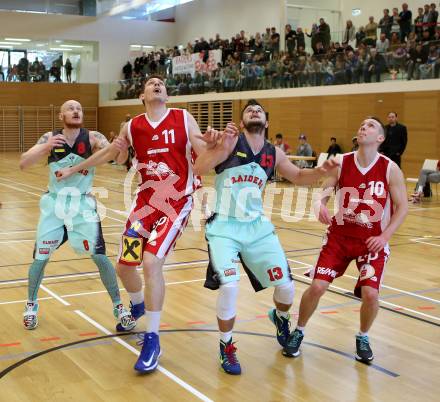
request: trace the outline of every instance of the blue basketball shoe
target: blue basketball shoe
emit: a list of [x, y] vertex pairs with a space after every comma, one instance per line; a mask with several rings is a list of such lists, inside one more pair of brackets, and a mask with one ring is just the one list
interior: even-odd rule
[[141, 373], [149, 373], [155, 370], [158, 364], [158, 361], [161, 354], [161, 350], [159, 340], [159, 336], [155, 333], [145, 333], [141, 352], [137, 361], [134, 367], [135, 370]]
[[135, 305], [130, 302], [130, 310], [131, 316], [133, 319], [135, 323], [131, 328], [127, 329], [122, 324], [122, 322], [118, 322], [117, 326], [116, 327], [116, 331], [121, 332], [128, 331], [132, 329], [136, 326], [136, 322], [145, 312], [145, 307], [144, 302]]
[[290, 315], [286, 318], [277, 316], [276, 309], [273, 309], [268, 312], [268, 316], [270, 320], [275, 326], [277, 330], [276, 334], [278, 342], [282, 347], [286, 346], [288, 338], [290, 334]]
[[236, 375], [241, 374], [241, 367], [236, 355], [236, 351], [237, 349], [232, 341], [232, 337], [227, 343], [220, 341], [220, 361], [221, 367], [227, 374]]

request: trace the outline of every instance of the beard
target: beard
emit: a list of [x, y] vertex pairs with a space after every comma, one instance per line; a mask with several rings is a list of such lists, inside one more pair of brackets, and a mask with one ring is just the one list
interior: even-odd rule
[[64, 120], [64, 126], [69, 129], [74, 129], [81, 128], [82, 126], [82, 121], [78, 123], [68, 122]]
[[261, 121], [250, 121], [245, 124], [243, 124], [244, 127], [249, 133], [254, 134], [260, 134], [265, 128], [265, 123]]

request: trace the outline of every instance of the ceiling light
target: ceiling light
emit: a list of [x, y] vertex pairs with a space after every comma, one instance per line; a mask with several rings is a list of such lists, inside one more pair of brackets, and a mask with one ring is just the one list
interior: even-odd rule
[[64, 47], [75, 48], [82, 48], [85, 46], [79, 45], [67, 45], [63, 44], [61, 45], [60, 46], [60, 47]]
[[0, 44], [9, 45], [22, 45], [22, 43], [20, 42], [15, 42], [10, 41], [6, 42], [0, 42]]
[[55, 40], [56, 43], [62, 43], [62, 41], [60, 40]]
[[132, 16], [122, 16], [122, 19], [127, 20], [132, 20], [137, 18], [133, 16]]
[[136, 48], [140, 48], [143, 46], [139, 45], [130, 45], [131, 47]]
[[6, 41], [13, 41], [26, 42], [30, 42], [31, 40], [31, 39], [15, 38], [5, 38]]
[[40, 43], [35, 45], [38, 47], [42, 47], [46, 45], [47, 44], [42, 44]]
[[10, 45], [0, 45], [0, 48], [5, 49], [11, 49], [14, 47]]
[[50, 50], [61, 51], [70, 51], [73, 49], [63, 48], [50, 48]]
[[144, 45], [141, 47], [149, 49], [153, 49], [154, 47], [155, 46], [148, 45]]

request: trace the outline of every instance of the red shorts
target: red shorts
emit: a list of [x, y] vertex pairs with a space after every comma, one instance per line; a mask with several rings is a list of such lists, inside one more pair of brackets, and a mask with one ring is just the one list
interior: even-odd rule
[[162, 205], [158, 208], [152, 207], [142, 195], [138, 194], [133, 204], [121, 241], [119, 249], [118, 262], [125, 265], [136, 266], [142, 262], [144, 252], [146, 251], [157, 256], [159, 259], [165, 257], [173, 248], [188, 222], [193, 203], [192, 196], [188, 196], [176, 201], [171, 201]]
[[327, 232], [323, 240], [323, 245], [314, 270], [310, 273], [310, 277], [326, 281], [331, 283], [334, 279], [343, 275], [352, 260], [356, 258], [356, 264], [359, 271], [359, 276], [353, 293], [358, 297], [361, 297], [361, 286], [369, 286], [378, 290], [382, 283], [385, 265], [389, 255], [389, 249], [388, 245], [378, 253], [370, 253], [365, 243], [365, 240]]

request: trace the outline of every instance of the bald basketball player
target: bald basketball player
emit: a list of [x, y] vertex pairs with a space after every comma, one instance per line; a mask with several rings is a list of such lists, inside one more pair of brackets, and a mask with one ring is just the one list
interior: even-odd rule
[[68, 100], [60, 108], [59, 118], [63, 123], [63, 129], [45, 133], [36, 144], [21, 156], [20, 168], [25, 169], [46, 158], [49, 166], [49, 178], [48, 191], [42, 195], [40, 202], [40, 214], [34, 251], [34, 260], [29, 269], [28, 282], [28, 300], [25, 306], [24, 317], [24, 327], [29, 330], [37, 328], [38, 322], [37, 314], [39, 307], [37, 295], [44, 274], [44, 270], [52, 253], [67, 240], [77, 253], [90, 255], [99, 270], [101, 279], [109, 294], [113, 303], [113, 313], [118, 322], [118, 327], [122, 326], [123, 330], [130, 330], [137, 325], [130, 312], [125, 309], [121, 301], [115, 270], [105, 253], [105, 244], [95, 198], [90, 194], [95, 170], [90, 168], [73, 175], [67, 180], [60, 182], [56, 180], [57, 172], [64, 167], [70, 167], [78, 164], [109, 144], [105, 136], [101, 133], [83, 128], [83, 112], [81, 104], [74, 100]]

